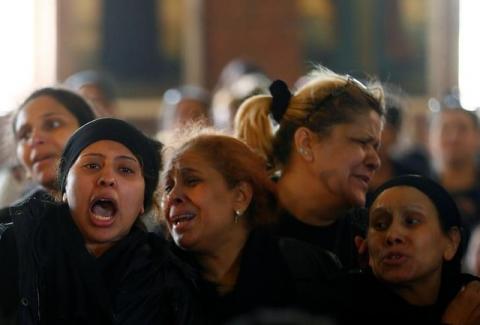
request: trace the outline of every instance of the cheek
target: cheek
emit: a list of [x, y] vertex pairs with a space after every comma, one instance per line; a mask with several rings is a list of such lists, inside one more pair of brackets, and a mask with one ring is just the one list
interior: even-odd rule
[[17, 144], [16, 147], [16, 153], [17, 157], [22, 164], [23, 165], [28, 168], [32, 165], [31, 164], [29, 158], [29, 152], [27, 146], [22, 144]]

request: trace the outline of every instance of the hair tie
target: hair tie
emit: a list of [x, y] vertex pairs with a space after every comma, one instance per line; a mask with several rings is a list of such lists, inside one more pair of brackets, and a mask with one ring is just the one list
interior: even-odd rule
[[284, 81], [280, 80], [276, 80], [270, 85], [269, 89], [272, 96], [272, 102], [270, 110], [272, 116], [274, 120], [278, 123], [280, 123], [288, 107], [292, 95], [289, 90], [287, 85]]

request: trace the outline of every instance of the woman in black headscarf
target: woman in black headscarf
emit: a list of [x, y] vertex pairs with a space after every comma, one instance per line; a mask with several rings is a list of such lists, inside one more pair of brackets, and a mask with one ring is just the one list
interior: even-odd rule
[[159, 151], [161, 144], [150, 139], [128, 123], [105, 117], [88, 123], [75, 132], [66, 145], [60, 161], [58, 176], [62, 202], [58, 204], [35, 198], [11, 209], [14, 224], [0, 226], [0, 259], [2, 278], [0, 289], [0, 320], [13, 320], [16, 316], [20, 324], [77, 324], [146, 323], [185, 324], [194, 319], [188, 274], [184, 267], [170, 252], [162, 239], [146, 233], [138, 224], [138, 217], [152, 208], [161, 162]]
[[338, 303], [340, 318], [349, 323], [365, 322], [371, 324], [407, 324], [411, 323], [426, 324], [467, 324], [479, 322], [480, 292], [480, 284], [475, 277], [460, 273], [460, 265], [463, 247], [462, 229], [458, 210], [452, 198], [440, 185], [425, 177], [410, 175], [406, 175], [387, 181], [374, 192], [369, 209], [369, 218], [367, 236], [367, 243], [369, 255], [369, 268], [364, 272], [352, 273], [339, 279], [337, 291], [332, 296], [332, 304]]

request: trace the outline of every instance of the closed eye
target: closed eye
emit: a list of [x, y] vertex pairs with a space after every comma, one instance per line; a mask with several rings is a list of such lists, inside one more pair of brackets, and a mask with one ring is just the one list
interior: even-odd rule
[[185, 180], [185, 184], [188, 186], [194, 186], [198, 184], [201, 180], [197, 178], [188, 178]]

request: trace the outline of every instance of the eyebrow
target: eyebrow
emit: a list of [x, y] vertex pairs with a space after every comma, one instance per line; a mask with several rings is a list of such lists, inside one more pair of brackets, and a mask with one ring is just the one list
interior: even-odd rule
[[[129, 160], [140, 163], [139, 162], [136, 158], [135, 158], [131, 156], [121, 155], [117, 156], [115, 156], [114, 160]], [[92, 157], [92, 156], [96, 157], [105, 158], [105, 155], [104, 155], [100, 153], [84, 153], [86, 154], [81, 154], [81, 157]]]
[[44, 114], [43, 113], [42, 117], [48, 117], [56, 115], [64, 115], [64, 113], [62, 112], [48, 112]]

